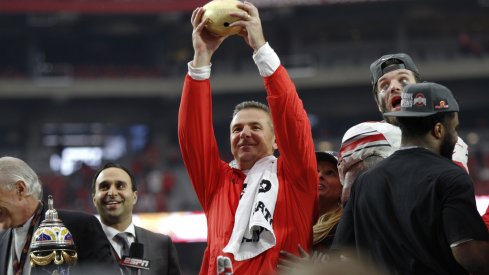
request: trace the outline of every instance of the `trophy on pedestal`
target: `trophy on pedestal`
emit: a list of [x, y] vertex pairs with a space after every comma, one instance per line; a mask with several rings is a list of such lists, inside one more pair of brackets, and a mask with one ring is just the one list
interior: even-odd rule
[[45, 214], [45, 218], [35, 232], [34, 232], [31, 243], [30, 261], [31, 265], [31, 274], [70, 275], [70, 267], [76, 264], [77, 258], [76, 248], [71, 234], [58, 217], [58, 213], [53, 206], [53, 199], [51, 195], [48, 196], [48, 209]]

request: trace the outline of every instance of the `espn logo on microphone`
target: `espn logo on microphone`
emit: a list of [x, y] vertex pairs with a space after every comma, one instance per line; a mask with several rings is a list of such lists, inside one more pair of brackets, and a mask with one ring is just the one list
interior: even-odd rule
[[151, 261], [142, 259], [127, 257], [123, 258], [120, 263], [121, 265], [135, 268], [149, 270], [150, 268], [150, 262]]

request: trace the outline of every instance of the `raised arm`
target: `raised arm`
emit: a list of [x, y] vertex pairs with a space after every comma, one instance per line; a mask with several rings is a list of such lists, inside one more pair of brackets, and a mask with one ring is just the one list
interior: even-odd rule
[[[267, 100], [270, 108], [275, 129], [276, 139], [280, 154], [284, 156], [283, 160], [286, 167], [286, 171], [295, 179], [301, 179], [296, 182], [308, 182], [307, 190], [317, 189], [318, 174], [317, 173], [317, 165], [310, 123], [307, 114], [297, 93], [296, 89], [284, 67], [280, 66], [274, 74], [264, 79], [268, 95]], [[299, 167], [303, 169], [296, 169]]]
[[194, 59], [188, 64], [189, 68], [189, 73], [185, 78], [179, 111], [178, 120], [178, 135], [182, 156], [191, 180], [202, 207], [206, 210], [209, 195], [213, 193], [215, 186], [211, 185], [216, 175], [214, 174], [218, 165], [222, 165], [220, 160], [218, 147], [215, 139], [212, 121], [212, 104], [211, 91], [209, 79], [210, 75], [210, 61], [212, 56], [224, 39], [223, 37], [217, 37], [212, 35], [205, 30], [205, 21], [202, 21], [202, 16], [204, 12], [203, 8], [198, 8], [193, 12], [191, 20], [193, 28], [192, 39], [194, 50]]
[[313, 142], [310, 124], [302, 103], [297, 93], [295, 86], [289, 76], [284, 67], [280, 66], [280, 61], [277, 55], [265, 40], [259, 15], [257, 8], [253, 4], [246, 2], [237, 5], [245, 12], [231, 14], [241, 19], [231, 24], [243, 27], [241, 35], [249, 46], [253, 49], [254, 53], [253, 57], [264, 80], [267, 93], [267, 99], [271, 112], [277, 144], [281, 155], [286, 157], [282, 159], [286, 167], [286, 173], [289, 173], [291, 177], [298, 180], [293, 182], [299, 185], [305, 182], [310, 183], [306, 190], [316, 189], [318, 176]]
[[191, 66], [195, 68], [199, 68], [207, 66], [210, 66], [211, 59], [213, 55], [222, 43], [226, 37], [221, 37], [211, 34], [205, 29], [205, 25], [209, 19], [203, 20], [203, 16], [205, 11], [201, 6], [194, 10], [191, 17], [191, 21], [193, 28], [192, 36], [192, 40], [194, 51], [194, 58], [191, 63]]

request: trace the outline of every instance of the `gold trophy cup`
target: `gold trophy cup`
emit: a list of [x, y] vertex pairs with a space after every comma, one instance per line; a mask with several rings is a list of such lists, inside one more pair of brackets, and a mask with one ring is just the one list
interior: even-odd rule
[[70, 266], [75, 265], [77, 260], [77, 254], [75, 245], [71, 233], [64, 225], [62, 221], [58, 218], [58, 214], [53, 205], [53, 199], [51, 195], [48, 196], [48, 209], [45, 214], [45, 218], [35, 232], [34, 232], [31, 243], [30, 261], [32, 269], [32, 274], [70, 275]]

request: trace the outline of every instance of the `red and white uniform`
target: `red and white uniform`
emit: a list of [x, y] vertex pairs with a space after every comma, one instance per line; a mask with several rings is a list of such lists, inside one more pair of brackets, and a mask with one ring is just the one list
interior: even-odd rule
[[[377, 156], [386, 158], [399, 148], [401, 144], [401, 132], [400, 128], [383, 121], [378, 122], [366, 122], [355, 125], [348, 130], [343, 137], [339, 157], [338, 168], [340, 176], [350, 169], [350, 167], [370, 156]], [[459, 136], [452, 156], [453, 162], [465, 169], [468, 173], [467, 160], [468, 162], [468, 146]]]
[[353, 165], [365, 159], [370, 156], [378, 156], [383, 158], [387, 157], [400, 147], [401, 143], [401, 132], [398, 127], [383, 121], [379, 122], [366, 122], [358, 124], [350, 128], [343, 136], [341, 148], [339, 152], [338, 170], [340, 175], [344, 175]]
[[468, 172], [469, 172], [468, 167], [468, 145], [461, 139], [463, 138], [458, 137], [458, 139], [456, 145], [455, 145], [452, 157], [453, 162], [463, 168]]

